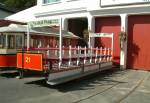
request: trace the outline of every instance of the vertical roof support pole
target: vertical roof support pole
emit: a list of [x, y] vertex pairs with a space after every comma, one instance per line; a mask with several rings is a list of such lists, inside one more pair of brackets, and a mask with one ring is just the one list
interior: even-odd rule
[[59, 68], [61, 68], [62, 60], [62, 18], [60, 18], [59, 23], [59, 28], [60, 26], [59, 30], [60, 28], [59, 33]]
[[10, 48], [7, 46], [9, 46], [8, 43], [8, 34], [5, 35], [6, 38], [4, 39], [6, 39], [5, 44], [6, 49]]
[[30, 46], [30, 28], [28, 24], [27, 25], [27, 50], [29, 50]]
[[113, 54], [112, 56], [113, 52], [114, 48], [113, 49], [114, 43], [114, 34], [112, 32], [112, 37], [110, 38], [112, 38], [111, 51], [111, 55], [113, 58]]

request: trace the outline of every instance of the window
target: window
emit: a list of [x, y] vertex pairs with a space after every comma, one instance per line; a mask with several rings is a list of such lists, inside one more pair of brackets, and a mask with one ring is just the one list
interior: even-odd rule
[[23, 40], [22, 37], [23, 39], [22, 35], [16, 35], [16, 48], [19, 49], [17, 48], [22, 48], [23, 41], [21, 40]]
[[15, 35], [8, 35], [8, 48], [11, 49], [15, 49]]
[[5, 43], [6, 45], [6, 35], [0, 34], [0, 48], [5, 48], [6, 47]]
[[19, 49], [17, 48], [22, 48], [23, 44], [23, 35], [16, 35], [12, 34], [14, 35], [6, 34], [0, 34], [0, 48], [3, 49], [17, 49], [15, 48]]
[[48, 4], [58, 2], [62, 0], [43, 0], [43, 4]]

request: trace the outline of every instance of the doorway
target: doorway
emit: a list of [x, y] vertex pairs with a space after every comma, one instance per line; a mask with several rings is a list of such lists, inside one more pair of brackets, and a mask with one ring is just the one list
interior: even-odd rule
[[79, 45], [83, 47], [88, 46], [88, 40], [86, 39], [88, 39], [86, 34], [85, 33], [87, 30], [88, 32], [88, 19], [86, 18], [74, 18], [72, 19], [68, 19], [68, 30], [81, 38], [82, 39], [78, 40], [78, 45]]

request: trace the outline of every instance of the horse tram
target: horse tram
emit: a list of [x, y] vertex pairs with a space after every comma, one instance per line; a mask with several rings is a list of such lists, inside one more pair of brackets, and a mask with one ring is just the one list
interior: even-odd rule
[[[41, 72], [45, 74], [46, 82], [51, 85], [55, 85], [59, 84], [88, 75], [104, 70], [109, 69], [112, 67], [113, 53], [113, 33], [89, 33], [89, 47], [83, 47], [76, 45], [72, 45], [70, 42], [70, 45], [64, 46], [63, 38], [63, 34], [61, 25], [61, 19], [57, 21], [59, 24], [59, 46], [54, 47], [50, 47], [48, 44], [46, 47], [30, 48], [30, 35], [30, 29], [38, 27], [41, 27], [41, 24], [39, 24], [44, 22], [42, 21], [33, 21], [28, 23], [27, 44], [27, 48], [22, 50], [17, 53], [17, 69], [19, 70], [20, 76], [21, 77], [23, 77], [24, 71], [29, 70], [34, 71]], [[109, 48], [103, 47], [92, 47], [90, 43], [91, 42], [91, 38], [96, 38], [94, 37], [103, 38], [109, 38], [111, 42], [111, 44]], [[46, 23], [50, 23], [51, 26], [57, 22], [52, 20], [53, 21], [46, 22]], [[44, 25], [44, 26], [48, 26], [46, 25], [48, 24]], [[42, 23], [42, 26], [43, 28], [43, 24]]]
[[[47, 44], [49, 44], [48, 46], [52, 47], [56, 47], [57, 44], [58, 46], [59, 34], [59, 29], [55, 27], [51, 28], [46, 27], [42, 28], [30, 29], [30, 33], [29, 37], [27, 37], [28, 29], [27, 30], [27, 25], [15, 24], [11, 24], [8, 26], [0, 27], [0, 70], [5, 70], [16, 69], [17, 65], [17, 52], [23, 49], [26, 49], [27, 47], [27, 38], [31, 39], [30, 40], [30, 49], [32, 48], [47, 47]], [[71, 45], [76, 45], [77, 41], [79, 38], [79, 37], [74, 35], [73, 33], [65, 31], [62, 31], [63, 35], [64, 42], [64, 46]], [[72, 41], [71, 43], [69, 42]]]

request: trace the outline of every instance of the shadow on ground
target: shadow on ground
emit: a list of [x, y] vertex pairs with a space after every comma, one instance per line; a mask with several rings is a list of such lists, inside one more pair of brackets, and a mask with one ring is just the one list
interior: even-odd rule
[[126, 72], [124, 71], [119, 71], [119, 70], [115, 68], [116, 69], [112, 69], [110, 70], [104, 71], [90, 75], [82, 78], [76, 79], [72, 81], [68, 82], [58, 85], [53, 86], [46, 84], [46, 80], [44, 79], [35, 81], [27, 82], [24, 84], [30, 85], [32, 84], [37, 85], [48, 88], [52, 89], [56, 89], [61, 92], [66, 92], [78, 90], [85, 90], [94, 89], [96, 85], [97, 86], [103, 86], [114, 85], [120, 83], [125, 83], [120, 81], [116, 81], [110, 78], [113, 77], [114, 74], [119, 74], [120, 76], [124, 74]]
[[[19, 72], [16, 70], [0, 70], [0, 75], [1, 77], [10, 78], [14, 78], [18, 76], [19, 76]], [[43, 77], [44, 74], [40, 72], [26, 71], [28, 72], [24, 72], [24, 78], [38, 77]]]
[[1, 78], [2, 77], [9, 78], [13, 78], [19, 75], [19, 73], [15, 70], [1, 70], [0, 73]]

